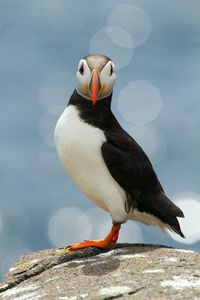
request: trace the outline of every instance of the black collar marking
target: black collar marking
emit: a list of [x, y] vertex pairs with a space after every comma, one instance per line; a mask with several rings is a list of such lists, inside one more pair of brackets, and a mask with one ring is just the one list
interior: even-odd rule
[[125, 191], [127, 196], [127, 200], [125, 206], [127, 213], [131, 210], [136, 208], [140, 212], [152, 215], [160, 220], [164, 223], [171, 229], [183, 237], [177, 217], [183, 217], [182, 211], [166, 197], [164, 191], [148, 158], [143, 150], [136, 142], [120, 125], [111, 111], [111, 103], [112, 95], [104, 99], [98, 100], [93, 107], [92, 101], [86, 99], [79, 95], [75, 89], [69, 101], [69, 105], [75, 105], [78, 109], [80, 116], [82, 120], [93, 126], [103, 130], [107, 140], [101, 147], [103, 158], [111, 175]]

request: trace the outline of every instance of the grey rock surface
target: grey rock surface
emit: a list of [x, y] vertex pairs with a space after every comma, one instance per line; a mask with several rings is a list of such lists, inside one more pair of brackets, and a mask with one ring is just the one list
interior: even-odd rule
[[200, 299], [200, 254], [191, 251], [169, 248], [157, 245], [133, 244], [115, 244], [105, 251], [93, 248], [70, 252], [65, 249], [59, 249], [45, 250], [24, 255], [16, 263], [9, 271], [0, 285], [0, 299], [10, 300], [11, 299], [19, 300], [56, 299], [62, 300], [99, 299], [109, 300], [118, 299]]

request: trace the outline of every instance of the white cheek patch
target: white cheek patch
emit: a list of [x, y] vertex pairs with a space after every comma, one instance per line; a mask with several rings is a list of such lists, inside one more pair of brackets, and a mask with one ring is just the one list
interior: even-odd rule
[[[89, 67], [86, 60], [85, 59], [81, 59], [78, 66], [77, 78], [76, 91], [82, 96], [87, 99], [91, 100], [91, 95], [89, 89], [89, 85], [92, 75], [91, 69]], [[109, 61], [100, 72], [100, 78], [102, 90], [97, 100], [104, 98], [108, 96], [112, 93], [114, 82], [115, 84], [116, 76], [115, 71], [115, 67], [112, 61]], [[79, 71], [81, 67], [82, 69], [83, 67], [83, 74]]]
[[[110, 61], [109, 61], [103, 69], [102, 69], [100, 77], [101, 79], [101, 83], [102, 87], [105, 87], [103, 91], [102, 92], [101, 98], [105, 97], [111, 94], [113, 89], [113, 85], [114, 85], [116, 79], [115, 68], [114, 64]], [[111, 67], [112, 64], [113, 71], [112, 75], [110, 75]]]
[[[88, 96], [88, 91], [86, 87], [90, 81], [91, 77], [91, 71], [87, 64], [86, 60], [82, 59], [79, 63], [78, 67], [77, 78], [77, 82], [76, 89], [79, 94], [87, 97]], [[79, 70], [81, 67], [82, 64], [83, 66], [83, 76], [79, 71]]]

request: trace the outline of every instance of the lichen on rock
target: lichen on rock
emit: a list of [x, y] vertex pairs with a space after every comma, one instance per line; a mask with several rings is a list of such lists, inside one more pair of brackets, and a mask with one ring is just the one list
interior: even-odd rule
[[194, 252], [181, 249], [175, 249], [157, 245], [133, 244], [116, 244], [105, 250], [90, 248], [73, 252], [62, 249], [45, 250], [27, 254], [22, 256], [10, 270], [0, 285], [0, 299], [10, 300], [35, 299], [59, 299], [61, 300], [98, 299], [110, 300], [115, 299], [131, 299], [134, 295], [134, 299], [196, 299], [200, 299], [200, 255]]

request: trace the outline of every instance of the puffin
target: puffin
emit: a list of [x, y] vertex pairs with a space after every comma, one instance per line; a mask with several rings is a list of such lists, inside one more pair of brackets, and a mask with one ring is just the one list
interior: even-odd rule
[[177, 217], [184, 217], [183, 212], [166, 195], [149, 159], [143, 150], [134, 139], [121, 126], [111, 110], [111, 105], [113, 89], [116, 79], [115, 65], [111, 59], [104, 55], [94, 54], [82, 58], [78, 65], [76, 86], [63, 113], [62, 113], [57, 122], [54, 133], [55, 145], [58, 156], [68, 174], [83, 193], [98, 207], [110, 213], [112, 221], [112, 226], [110, 231], [104, 239], [100, 240], [85, 240], [79, 243], [70, 245], [65, 248], [72, 251], [89, 247], [97, 247], [102, 249], [106, 249], [113, 243], [117, 242], [120, 229], [122, 224], [129, 220], [139, 221], [147, 225], [159, 226], [164, 232], [167, 229], [176, 233], [184, 238]]

